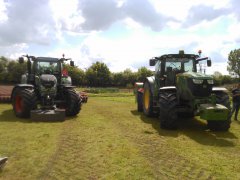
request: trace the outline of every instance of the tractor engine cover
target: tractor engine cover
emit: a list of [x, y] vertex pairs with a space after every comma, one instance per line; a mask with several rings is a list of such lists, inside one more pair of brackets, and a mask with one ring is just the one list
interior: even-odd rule
[[44, 74], [40, 76], [40, 79], [41, 85], [45, 87], [46, 88], [51, 88], [55, 86], [57, 82], [57, 80], [55, 76], [54, 75]]
[[55, 76], [54, 75], [44, 74], [40, 76], [40, 84], [39, 82], [40, 88], [40, 95], [43, 97], [47, 97], [47, 96], [51, 97], [51, 99], [55, 97], [57, 92], [57, 80]]

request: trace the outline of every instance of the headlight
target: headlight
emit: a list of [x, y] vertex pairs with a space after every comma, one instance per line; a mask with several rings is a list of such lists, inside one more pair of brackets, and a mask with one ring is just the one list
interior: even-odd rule
[[203, 82], [203, 80], [199, 79], [193, 79], [193, 83], [198, 84], [202, 84]]
[[208, 84], [214, 84], [214, 82], [211, 78], [210, 80], [207, 80]]

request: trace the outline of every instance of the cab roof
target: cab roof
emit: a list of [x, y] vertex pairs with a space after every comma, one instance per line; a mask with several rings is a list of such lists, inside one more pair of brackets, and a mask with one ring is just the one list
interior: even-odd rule
[[57, 62], [61, 59], [49, 57], [36, 57], [35, 59], [36, 61], [49, 62]]
[[190, 58], [188, 59], [192, 58], [196, 59], [200, 57], [199, 55], [193, 54], [164, 54], [164, 55], [157, 57], [153, 58], [157, 60], [162, 60], [168, 58]]

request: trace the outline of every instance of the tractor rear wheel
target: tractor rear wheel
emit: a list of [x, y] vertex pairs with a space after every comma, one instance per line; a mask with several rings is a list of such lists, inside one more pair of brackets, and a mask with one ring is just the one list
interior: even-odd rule
[[139, 92], [137, 92], [137, 108], [138, 112], [142, 112], [143, 110], [143, 94]]
[[65, 97], [65, 104], [66, 112], [66, 116], [74, 116], [78, 114], [80, 112], [81, 108], [81, 100], [79, 94], [77, 94], [77, 92], [73, 89], [66, 89], [64, 93]]
[[153, 108], [153, 96], [151, 91], [149, 82], [145, 82], [144, 84], [144, 88], [143, 99], [142, 97], [143, 101], [143, 111], [146, 116], [152, 117], [154, 115]]
[[14, 90], [12, 98], [12, 104], [14, 112], [16, 116], [22, 118], [26, 118], [30, 117], [30, 113], [32, 109], [33, 110], [37, 108], [37, 97], [34, 91], [35, 90], [29, 89], [22, 89], [18, 88]]
[[[208, 125], [207, 123], [209, 129], [215, 131], [226, 131], [230, 128], [231, 120], [230, 115], [229, 118], [227, 120], [223, 121], [208, 121]], [[214, 92], [216, 95], [216, 103], [219, 104], [223, 105], [229, 109], [230, 110], [231, 110], [229, 97], [227, 93], [221, 91], [219, 92]]]
[[168, 129], [176, 129], [177, 127], [177, 120], [178, 116], [176, 111], [176, 107], [178, 103], [177, 98], [177, 96], [175, 92], [164, 92], [160, 93], [159, 101], [160, 105], [160, 117], [159, 115], [160, 120], [160, 124], [161, 128]]

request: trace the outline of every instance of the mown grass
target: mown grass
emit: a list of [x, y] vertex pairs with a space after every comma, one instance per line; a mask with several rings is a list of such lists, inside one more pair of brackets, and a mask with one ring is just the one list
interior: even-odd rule
[[110, 95], [104, 94], [90, 96], [88, 103], [84, 105], [80, 114], [75, 118], [70, 118], [63, 122], [32, 122], [29, 120], [23, 120], [14, 117], [10, 105], [0, 103], [0, 155], [9, 156], [9, 161], [7, 165], [0, 174], [0, 179], [240, 179], [240, 157], [239, 153], [240, 149], [240, 123], [234, 121], [229, 132], [212, 132], [207, 130], [205, 122], [199, 119], [183, 121], [178, 130], [174, 131], [163, 130], [159, 128], [159, 122], [157, 118], [148, 118], [137, 112], [134, 96], [129, 93], [108, 94]]
[[119, 88], [85, 88], [84, 91], [88, 93], [98, 94], [103, 93], [118, 93], [119, 92]]

